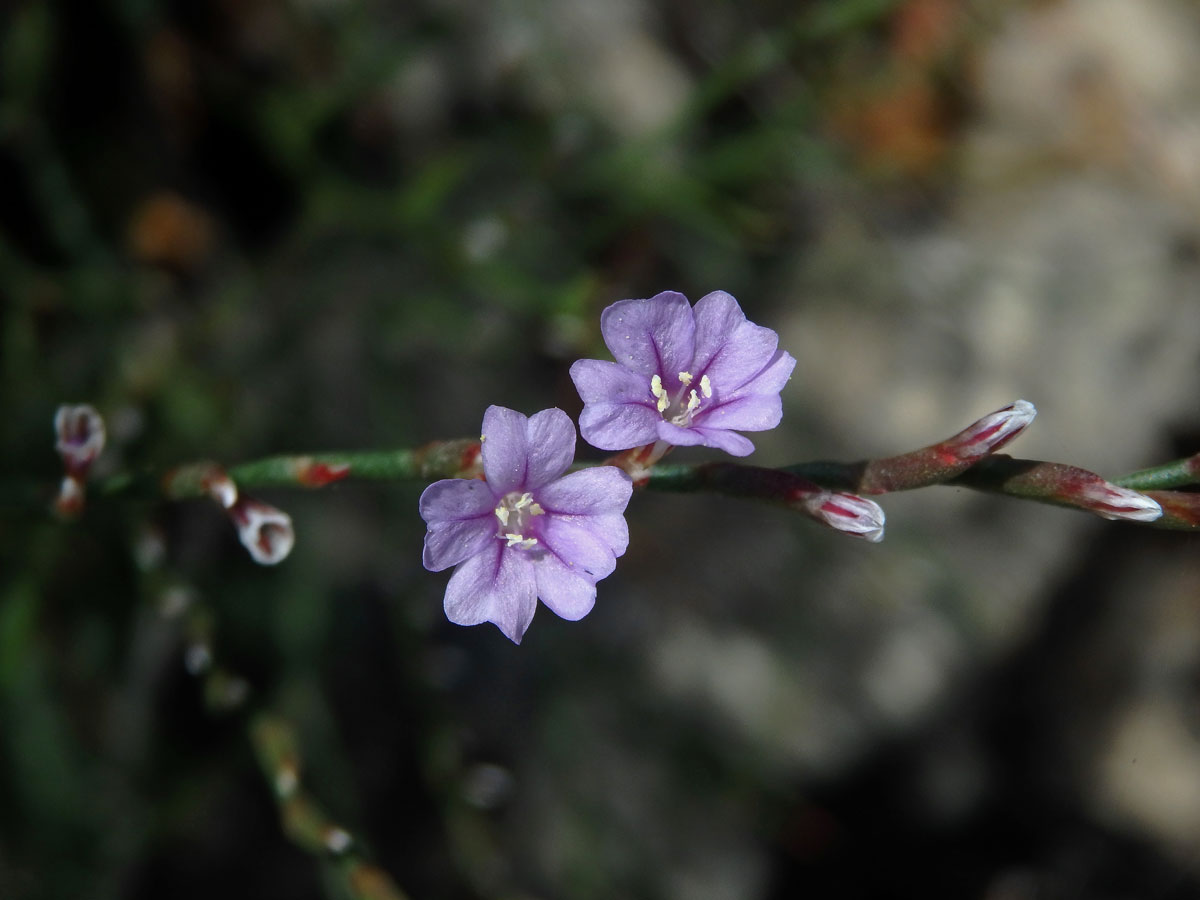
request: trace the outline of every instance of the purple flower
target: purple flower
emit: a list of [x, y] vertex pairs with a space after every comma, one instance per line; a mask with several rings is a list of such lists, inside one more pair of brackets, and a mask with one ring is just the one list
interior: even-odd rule
[[447, 617], [456, 624], [471, 625], [491, 621], [518, 644], [533, 618], [538, 598], [563, 619], [579, 620], [593, 608], [597, 582], [611, 573], [628, 544], [628, 530], [623, 514], [632, 493], [632, 480], [616, 467], [602, 466], [563, 475], [574, 458], [576, 428], [563, 410], [549, 408], [530, 417], [493, 405], [484, 414], [482, 433], [482, 463], [486, 480], [444, 479], [429, 486], [421, 496], [418, 510], [428, 525], [422, 561], [430, 572], [457, 566], [447, 586], [444, 604]]
[[797, 362], [790, 354], [779, 350], [777, 333], [747, 321], [734, 297], [719, 290], [700, 299], [693, 308], [678, 292], [663, 292], [651, 298], [620, 301], [608, 307], [601, 316], [601, 333], [616, 362], [586, 359], [575, 362], [569, 371], [584, 403], [579, 426], [584, 439], [601, 450], [625, 450], [659, 441], [672, 445], [702, 445], [721, 449], [738, 457], [753, 452], [753, 443], [736, 431], [762, 431], [777, 427], [783, 413], [779, 393]]

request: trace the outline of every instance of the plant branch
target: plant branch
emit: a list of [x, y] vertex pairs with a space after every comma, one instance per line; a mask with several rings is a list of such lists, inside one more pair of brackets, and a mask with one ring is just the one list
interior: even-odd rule
[[[995, 452], [1022, 432], [1034, 418], [1033, 405], [1020, 401], [984, 417], [948, 439], [897, 456], [853, 462], [812, 461], [773, 469], [730, 462], [687, 464], [652, 463], [639, 470], [636, 486], [671, 492], [713, 492], [785, 506], [836, 529], [877, 541], [882, 532], [883, 514], [873, 503], [857, 495], [876, 495], [944, 484], [1084, 510], [1101, 516], [1142, 522], [1169, 529], [1200, 530], [1200, 495], [1169, 490], [1200, 483], [1200, 455], [1136, 472], [1110, 482], [1090, 471], [1061, 463], [1016, 459]], [[231, 479], [239, 488], [286, 487], [318, 487], [342, 480], [428, 482], [442, 478], [481, 478], [480, 441], [460, 439], [433, 442], [411, 450], [378, 451], [275, 456], [236, 465], [226, 470], [211, 462], [186, 463], [159, 476], [117, 476], [98, 483], [95, 492], [105, 495], [146, 492], [173, 500], [212, 495]]]

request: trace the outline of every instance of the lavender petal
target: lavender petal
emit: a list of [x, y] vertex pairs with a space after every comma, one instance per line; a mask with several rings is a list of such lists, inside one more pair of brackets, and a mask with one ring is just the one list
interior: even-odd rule
[[716, 428], [697, 427], [693, 429], [703, 437], [703, 445], [724, 451], [733, 456], [741, 457], [750, 455], [755, 449], [754, 444], [747, 438], [733, 431]]
[[605, 541], [583, 524], [561, 516], [549, 515], [540, 525], [538, 537], [544, 548], [559, 559], [569, 570], [594, 583], [612, 573], [615, 568], [615, 557]]
[[485, 410], [482, 429], [483, 440], [481, 454], [485, 476], [495, 496], [499, 497], [512, 491], [523, 489], [526, 479], [529, 450], [527, 439], [527, 418], [517, 411], [494, 405]]
[[721, 400], [732, 400], [743, 396], [779, 394], [791, 376], [796, 364], [795, 358], [785, 351], [778, 351], [765, 367], [737, 389], [723, 394]]
[[707, 409], [702, 408], [694, 418], [695, 427], [710, 430], [717, 429], [741, 431], [761, 431], [773, 429], [780, 423], [782, 416], [782, 404], [780, 396], [776, 393], [743, 396]]
[[669, 291], [660, 293], [651, 298], [619, 301], [606, 308], [601, 316], [601, 330], [606, 344], [617, 362], [648, 379], [655, 374], [672, 374], [690, 367], [694, 351], [695, 323], [691, 307], [683, 294]]
[[649, 409], [655, 409], [655, 400], [650, 389], [650, 378], [633, 372], [616, 362], [587, 359], [575, 361], [570, 368], [570, 375], [584, 404], [599, 403], [629, 403], [645, 405]]
[[592, 515], [608, 513], [620, 513], [624, 511], [632, 495], [632, 481], [624, 471], [613, 466], [598, 466], [568, 474], [543, 487], [538, 494], [538, 501], [547, 512], [571, 515]]
[[496, 536], [496, 521], [490, 512], [475, 519], [437, 521], [430, 523], [425, 537], [422, 558], [423, 565], [428, 571], [437, 572], [459, 564], [483, 551], [492, 542], [498, 543]]
[[488, 621], [496, 624], [505, 635], [518, 644], [533, 619], [537, 601], [536, 579], [533, 570], [533, 562], [520, 551], [506, 549], [501, 542], [496, 541], [482, 552], [460, 564], [451, 577], [446, 589], [444, 605], [447, 618], [455, 624], [473, 625]]
[[591, 403], [584, 406], [579, 419], [580, 431], [584, 439], [593, 446], [603, 450], [616, 451], [629, 449], [653, 442], [657, 437], [657, 427], [663, 421], [655, 409], [637, 404], [621, 403]]
[[696, 351], [692, 374], [697, 378], [707, 374], [715, 392], [728, 393], [741, 387], [763, 370], [777, 351], [778, 335], [771, 329], [748, 322], [734, 298], [721, 290], [707, 295], [697, 302], [695, 309], [696, 329]]
[[418, 505], [421, 518], [428, 523], [442, 521], [471, 519], [489, 512], [496, 506], [496, 497], [489, 485], [474, 479], [443, 479], [428, 486], [421, 495]]
[[575, 427], [568, 415], [559, 408], [551, 408], [537, 413], [528, 419], [526, 437], [529, 452], [526, 477], [522, 487], [526, 490], [534, 490], [563, 474], [574, 460], [576, 437]]
[[661, 419], [660, 418], [656, 424], [657, 438], [673, 446], [701, 446], [705, 444], [704, 437], [695, 429], [682, 427]]
[[536, 587], [537, 595], [550, 610], [563, 619], [574, 621], [581, 619], [593, 608], [596, 597], [595, 584], [567, 567], [556, 556], [546, 555], [535, 567]]

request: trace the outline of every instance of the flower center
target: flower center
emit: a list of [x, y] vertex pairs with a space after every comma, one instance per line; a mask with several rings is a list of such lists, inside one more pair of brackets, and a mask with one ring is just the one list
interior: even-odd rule
[[513, 491], [503, 497], [494, 511], [498, 523], [496, 536], [507, 541], [506, 547], [518, 547], [522, 549], [530, 549], [538, 543], [537, 537], [525, 537], [534, 517], [543, 515], [545, 511], [532, 497], [528, 492], [521, 493]]
[[661, 377], [656, 373], [652, 378], [650, 384], [651, 394], [656, 400], [658, 410], [664, 420], [681, 427], [688, 427], [691, 423], [693, 416], [700, 408], [704, 400], [711, 398], [713, 394], [712, 387], [707, 375], [701, 376], [698, 389], [690, 387], [694, 379], [690, 372], [682, 371], [676, 374], [680, 385], [674, 396], [670, 395], [663, 385]]

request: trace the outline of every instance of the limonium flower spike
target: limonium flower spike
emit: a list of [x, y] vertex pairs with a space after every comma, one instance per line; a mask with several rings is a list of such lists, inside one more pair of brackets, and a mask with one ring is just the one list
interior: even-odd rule
[[702, 445], [720, 449], [739, 457], [752, 453], [754, 444], [737, 431], [766, 431], [780, 424], [782, 409], [779, 394], [797, 362], [791, 355], [778, 349], [778, 335], [771, 329], [748, 322], [734, 297], [719, 290], [702, 297], [693, 308], [682, 294], [666, 291], [651, 298], [620, 301], [608, 307], [601, 316], [601, 333], [616, 362], [587, 359], [575, 362], [569, 372], [585, 405], [579, 420], [582, 437], [591, 444], [603, 450], [626, 450], [658, 441], [675, 446]]
[[632, 494], [632, 481], [623, 471], [608, 465], [565, 474], [575, 455], [575, 428], [565, 411], [553, 408], [529, 416], [493, 405], [485, 412], [482, 429], [482, 462], [485, 480], [445, 479], [431, 484], [420, 497], [419, 511], [428, 526], [422, 561], [430, 572], [457, 566], [447, 585], [444, 603], [447, 617], [456, 624], [469, 625], [491, 622], [518, 644], [533, 619], [538, 599], [563, 619], [579, 620], [593, 608], [597, 582], [613, 572], [616, 558], [625, 552], [629, 536], [623, 513]]

